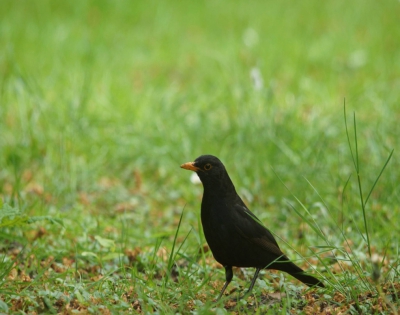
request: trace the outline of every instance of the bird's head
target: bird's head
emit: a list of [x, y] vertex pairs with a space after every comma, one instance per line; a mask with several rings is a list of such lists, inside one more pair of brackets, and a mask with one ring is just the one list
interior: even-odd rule
[[217, 157], [210, 155], [202, 155], [193, 162], [188, 162], [181, 165], [180, 167], [184, 169], [189, 170], [196, 172], [205, 187], [208, 186], [216, 187], [220, 183], [227, 177], [229, 177], [223, 164]]

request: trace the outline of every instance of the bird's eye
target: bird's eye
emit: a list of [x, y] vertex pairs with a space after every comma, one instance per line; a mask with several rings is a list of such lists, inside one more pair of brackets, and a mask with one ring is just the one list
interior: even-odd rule
[[212, 166], [210, 163], [208, 163], [204, 165], [204, 169], [208, 171], [209, 170], [213, 167]]

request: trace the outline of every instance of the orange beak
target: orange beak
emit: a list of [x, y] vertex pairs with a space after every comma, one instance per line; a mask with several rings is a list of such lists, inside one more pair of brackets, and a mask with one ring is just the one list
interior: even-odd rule
[[194, 166], [194, 162], [189, 162], [182, 164], [180, 167], [184, 169], [189, 170], [196, 172], [196, 171], [201, 170], [198, 167]]

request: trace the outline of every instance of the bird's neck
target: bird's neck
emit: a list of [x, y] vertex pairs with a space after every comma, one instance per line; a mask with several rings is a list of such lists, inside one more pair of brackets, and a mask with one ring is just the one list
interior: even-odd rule
[[235, 187], [229, 177], [228, 175], [224, 180], [216, 181], [214, 180], [211, 185], [207, 185], [207, 182], [203, 182], [204, 190], [201, 207], [201, 218], [203, 226], [203, 229], [209, 233], [216, 227], [216, 225], [220, 224], [224, 217], [226, 217], [227, 213], [232, 210], [230, 206], [236, 199], [238, 196]]
[[236, 195], [236, 190], [234, 185], [229, 176], [226, 173], [225, 177], [217, 181], [213, 181], [212, 183], [203, 182], [204, 190], [204, 196], [210, 196], [210, 197], [214, 196], [220, 198], [228, 197], [234, 195]]

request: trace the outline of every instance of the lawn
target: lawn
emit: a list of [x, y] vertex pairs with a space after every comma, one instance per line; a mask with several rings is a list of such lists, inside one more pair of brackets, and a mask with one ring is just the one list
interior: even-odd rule
[[[125, 313], [192, 314], [396, 314], [400, 308], [400, 161], [398, 157], [400, 142], [400, 54], [399, 1], [251, 1], [77, 1], [2, 1], [0, 16], [0, 314], [121, 314]], [[202, 188], [180, 165], [203, 154], [217, 155], [224, 163], [240, 195], [261, 221], [273, 232], [286, 255], [325, 283], [326, 289], [309, 289], [290, 276], [276, 271], [263, 271], [250, 297], [237, 299], [248, 288], [254, 269], [238, 269], [223, 299], [215, 301], [224, 282], [224, 269], [215, 261], [205, 241], [200, 220]]]

